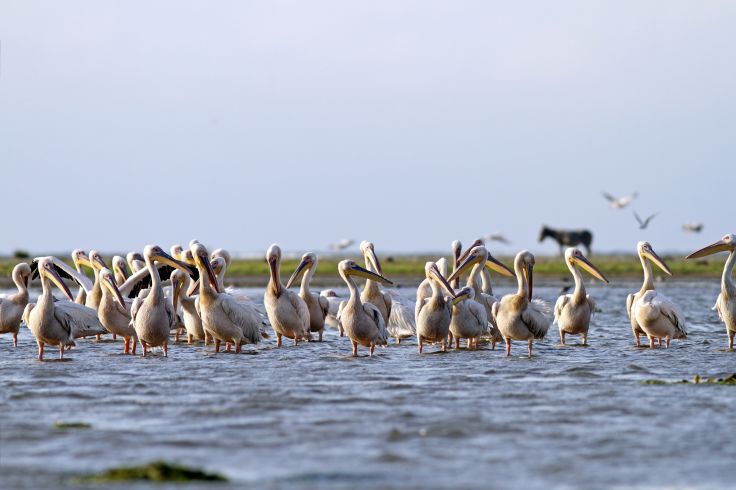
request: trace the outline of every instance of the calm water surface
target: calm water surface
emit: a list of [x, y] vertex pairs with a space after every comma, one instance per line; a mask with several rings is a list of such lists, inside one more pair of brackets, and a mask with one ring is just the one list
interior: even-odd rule
[[[635, 283], [589, 288], [602, 310], [594, 319], [588, 347], [560, 345], [554, 325], [545, 341], [535, 344], [535, 358], [526, 360], [524, 343], [515, 344], [513, 358], [504, 358], [503, 349], [417, 354], [415, 342], [379, 349], [374, 357], [351, 358], [349, 341], [330, 330], [324, 341], [277, 349], [272, 338], [240, 355], [214, 354], [210, 347], [173, 345], [168, 359], [158, 354], [146, 358], [121, 355], [122, 343], [80, 341], [67, 362], [38, 362], [31, 333], [23, 326], [17, 350], [12, 349], [9, 336], [0, 336], [0, 471], [3, 488], [82, 488], [73, 477], [119, 465], [144, 463], [161, 458], [220, 472], [232, 482], [215, 488], [590, 488], [731, 488], [735, 487], [736, 438], [733, 415], [736, 411], [736, 388], [729, 386], [646, 386], [640, 381], [652, 378], [676, 380], [696, 375], [723, 376], [736, 372], [736, 354], [725, 351], [727, 337], [712, 308], [718, 291], [717, 282], [666, 284], [660, 287], [685, 310], [691, 335], [687, 341], [674, 341], [670, 350], [635, 349], [624, 307], [626, 294], [639, 287]], [[54, 430], [54, 421], [83, 421], [93, 426], [85, 430]], [[559, 287], [538, 287], [538, 296], [553, 302]], [[254, 298], [263, 290], [245, 289]], [[57, 352], [47, 351], [50, 361]]]

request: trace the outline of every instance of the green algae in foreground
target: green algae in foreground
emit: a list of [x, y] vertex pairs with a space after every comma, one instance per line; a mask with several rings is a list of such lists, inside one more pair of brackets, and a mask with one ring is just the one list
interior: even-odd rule
[[670, 382], [656, 379], [643, 380], [641, 384], [654, 385], [690, 384], [719, 385], [732, 385], [736, 386], [736, 374], [733, 374], [725, 378], [717, 378], [711, 377], [707, 378], [703, 378], [699, 375], [695, 375], [692, 380], [683, 380]]
[[158, 460], [145, 465], [113, 468], [104, 471], [95, 475], [88, 475], [80, 478], [81, 481], [91, 483], [110, 483], [132, 481], [146, 481], [162, 483], [183, 483], [195, 481], [226, 482], [227, 480], [224, 476], [214, 473], [208, 473], [201, 470]]
[[56, 429], [62, 430], [79, 429], [88, 429], [92, 427], [89, 423], [79, 421], [69, 422], [57, 421], [52, 425]]

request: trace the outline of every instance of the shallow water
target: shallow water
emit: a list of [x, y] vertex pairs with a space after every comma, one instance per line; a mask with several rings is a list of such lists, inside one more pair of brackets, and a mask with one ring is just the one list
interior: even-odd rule
[[[602, 310], [594, 319], [588, 347], [579, 347], [579, 337], [571, 337], [572, 346], [561, 347], [554, 325], [545, 341], [535, 343], [535, 358], [527, 360], [523, 343], [515, 344], [511, 359], [485, 345], [480, 350], [418, 355], [413, 341], [378, 349], [375, 357], [350, 358], [350, 342], [329, 329], [324, 341], [277, 349], [272, 338], [240, 355], [216, 354], [202, 346], [174, 345], [168, 359], [158, 354], [146, 358], [121, 355], [122, 343], [80, 341], [67, 362], [38, 362], [31, 333], [23, 326], [18, 348], [14, 350], [7, 335], [0, 336], [0, 471], [3, 488], [82, 488], [72, 477], [118, 465], [139, 464], [162, 458], [222, 473], [233, 482], [215, 488], [391, 488], [612, 488], [714, 488], [733, 487], [736, 444], [733, 427], [736, 391], [732, 386], [679, 385], [655, 386], [640, 384], [650, 378], [673, 380], [702, 376], [725, 376], [736, 372], [736, 353], [726, 352], [726, 334], [712, 307], [718, 291], [717, 282], [666, 284], [661, 287], [686, 313], [691, 337], [666, 349], [635, 349], [624, 307], [626, 294], [639, 287], [634, 283], [588, 288]], [[91, 424], [90, 430], [54, 430], [54, 421], [82, 421]], [[553, 303], [558, 287], [538, 287], [537, 294]], [[255, 299], [263, 290], [244, 289]]]

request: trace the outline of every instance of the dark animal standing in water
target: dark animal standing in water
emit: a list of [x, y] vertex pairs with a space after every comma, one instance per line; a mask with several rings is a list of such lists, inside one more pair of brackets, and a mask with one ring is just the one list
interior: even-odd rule
[[560, 248], [561, 255], [564, 255], [564, 247], [573, 247], [582, 244], [586, 249], [587, 255], [592, 255], [591, 248], [593, 237], [592, 233], [588, 230], [556, 230], [543, 225], [540, 235], [539, 242], [543, 242], [545, 238], [550, 237], [557, 241]]

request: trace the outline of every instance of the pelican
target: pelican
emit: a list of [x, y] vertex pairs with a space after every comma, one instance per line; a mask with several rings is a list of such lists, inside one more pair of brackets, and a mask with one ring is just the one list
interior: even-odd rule
[[[367, 302], [376, 306], [381, 314], [384, 324], [388, 323], [392, 302], [391, 297], [380, 289], [378, 282], [371, 279], [367, 279], [360, 298], [363, 303]], [[373, 243], [364, 240], [360, 245], [360, 249], [363, 254], [366, 269], [382, 276], [382, 269], [375, 252]]]
[[131, 275], [126, 262], [124, 258], [118, 255], [115, 255], [112, 260], [112, 264], [114, 276], [115, 281], [118, 286], [122, 285]]
[[[189, 275], [179, 270], [174, 270], [171, 276], [173, 295], [173, 307], [174, 311], [178, 311], [178, 305], [181, 304], [182, 310], [182, 321], [187, 332], [187, 340], [190, 345], [195, 338], [201, 340], [205, 340], [205, 334], [199, 312], [197, 310], [196, 300], [189, 295], [188, 291], [191, 281]], [[188, 250], [183, 253], [189, 252], [191, 257], [191, 252]]]
[[129, 252], [126, 256], [126, 260], [132, 273], [137, 272], [146, 268], [145, 261], [142, 255], [138, 252]]
[[358, 345], [369, 347], [369, 352], [372, 357], [376, 345], [387, 345], [388, 334], [381, 313], [375, 305], [363, 302], [358, 292], [353, 276], [362, 277], [366, 279], [385, 284], [392, 284], [392, 282], [380, 275], [359, 266], [353, 260], [343, 260], [338, 265], [338, 272], [347, 285], [350, 292], [350, 297], [341, 308], [340, 320], [344, 329], [352, 344], [352, 355], [357, 357]]
[[684, 318], [672, 301], [654, 289], [652, 270], [650, 262], [654, 263], [668, 275], [672, 275], [670, 269], [654, 251], [649, 243], [641, 241], [637, 245], [637, 249], [644, 273], [644, 282], [639, 292], [628, 295], [627, 300], [627, 309], [637, 346], [640, 346], [640, 334], [644, 334], [649, 338], [650, 348], [654, 348], [654, 338], [661, 339], [666, 337], [666, 346], [669, 347], [671, 338], [679, 339], [687, 337]]
[[183, 247], [179, 244], [175, 244], [170, 247], [170, 254], [174, 259], [182, 261], [182, 257]]
[[296, 345], [300, 339], [309, 340], [310, 336], [310, 318], [308, 305], [297, 294], [285, 288], [280, 279], [280, 271], [281, 251], [278, 245], [274, 244], [267, 251], [267, 260], [270, 271], [270, 278], [264, 296], [264, 302], [269, 320], [277, 337], [277, 345], [281, 348], [283, 336], [293, 339]]
[[[114, 335], [119, 335], [123, 337], [125, 341], [123, 351], [126, 354], [132, 353], [135, 356], [136, 344], [138, 340], [135, 329], [131, 323], [131, 315], [115, 280], [114, 275], [109, 269], [102, 267], [98, 273], [102, 289], [102, 297], [97, 311], [100, 322], [107, 330]], [[132, 338], [132, 352], [130, 350]]]
[[[418, 287], [417, 292], [417, 297], [415, 305], [415, 320], [420, 308], [426, 299], [432, 296], [433, 291], [431, 286], [433, 279], [425, 277]], [[440, 272], [443, 277], [447, 277], [448, 273], [448, 262], [443, 256], [435, 262], [435, 263]]]
[[157, 262], [190, 273], [187, 265], [173, 258], [157, 245], [147, 245], [144, 250], [144, 258], [151, 280], [151, 287], [147, 295], [139, 295], [135, 300], [131, 308], [131, 322], [135, 330], [137, 338], [141, 345], [144, 358], [149, 347], [162, 346], [164, 353], [164, 357], [168, 357], [168, 346], [169, 332], [176, 324], [176, 316], [171, 304], [164, 294], [158, 269], [153, 263]]
[[320, 343], [323, 338], [325, 319], [329, 312], [329, 303], [327, 298], [310, 291], [309, 286], [312, 278], [317, 268], [318, 260], [316, 255], [310, 252], [303, 255], [301, 261], [288, 281], [285, 287], [290, 288], [301, 276], [302, 278], [299, 296], [304, 301], [307, 306], [309, 311], [310, 323], [309, 327], [311, 332], [318, 332]]
[[211, 265], [206, 247], [198, 242], [194, 242], [190, 247], [195, 264], [200, 273], [199, 290], [199, 311], [204, 332], [215, 339], [215, 352], [219, 352], [220, 342], [223, 341], [234, 345], [236, 354], [240, 352], [242, 343], [258, 343], [261, 339], [259, 331], [261, 322], [257, 311], [240, 304], [229, 294], [220, 292], [217, 279]]
[[222, 248], [218, 248], [212, 252], [210, 258], [213, 260], [217, 258], [222, 258], [225, 262], [226, 267], [229, 267], [231, 263], [231, 254], [227, 250]]
[[734, 346], [734, 337], [736, 334], [736, 286], [732, 278], [734, 266], [736, 265], [736, 235], [732, 234], [727, 234], [722, 239], [691, 254], [686, 257], [688, 259], [698, 258], [724, 251], [728, 251], [729, 255], [724, 266], [721, 283], [721, 291], [717, 298], [714, 308], [718, 313], [721, 320], [724, 322], [729, 341], [729, 350], [733, 350]]
[[[488, 332], [494, 350], [496, 343], [500, 341], [502, 337], [492, 317], [492, 305], [498, 301], [492, 294], [489, 279], [485, 277], [489, 270], [493, 270], [507, 277], [514, 277], [514, 273], [502, 263], [493, 257], [483, 245], [477, 245], [473, 248], [469, 249], [461, 256], [457, 267], [448, 279], [451, 283], [467, 271], [471, 270], [466, 285], [474, 290], [473, 298], [468, 300], [480, 303], [484, 307], [490, 327], [484, 330]], [[485, 289], [491, 293], [486, 293]]]
[[539, 300], [532, 300], [533, 286], [533, 269], [535, 262], [535, 258], [530, 252], [523, 250], [515, 256], [514, 268], [518, 283], [518, 289], [517, 293], [504, 296], [499, 302], [493, 303], [492, 314], [498, 328], [506, 342], [506, 357], [510, 356], [511, 350], [511, 344], [513, 340], [528, 340], [528, 357], [532, 356], [533, 339], [544, 339], [551, 323], [545, 303]]
[[[83, 274], [82, 269], [83, 264], [84, 265], [92, 267], [88, 257], [85, 251], [80, 249], [75, 249], [71, 254], [74, 267], [77, 273], [81, 275]], [[88, 290], [85, 285], [80, 285], [74, 301], [78, 304], [84, 305], [86, 301]], [[91, 289], [91, 282], [90, 287]]]
[[[29, 328], [36, 338], [38, 346], [38, 359], [43, 360], [44, 345], [59, 345], [59, 356], [63, 359], [64, 349], [75, 345], [74, 339], [103, 332], [105, 328], [99, 323], [96, 312], [90, 308], [74, 303], [72, 294], [62, 279], [62, 275], [70, 277], [65, 270], [57, 265], [52, 257], [43, 257], [35, 260], [36, 270], [41, 280], [42, 292], [35, 303], [29, 303], [24, 310], [24, 317]], [[57, 286], [71, 301], [56, 301], [51, 292], [52, 284]]]
[[[429, 279], [432, 292], [431, 296], [422, 300], [421, 304], [417, 303], [416, 319], [418, 350], [422, 354], [424, 341], [431, 343], [441, 342], [443, 351], [447, 351], [448, 336], [452, 313], [453, 302], [456, 296], [450, 284], [441, 273], [436, 263], [430, 261], [425, 263], [425, 277]], [[443, 287], [450, 296], [445, 296], [441, 293]]]
[[17, 348], [17, 338], [23, 313], [29, 299], [28, 284], [32, 273], [31, 268], [27, 263], [19, 263], [13, 268], [12, 275], [12, 279], [17, 288], [17, 293], [0, 298], [0, 334], [5, 333], [11, 333], [13, 338], [13, 346]]
[[637, 196], [638, 198], [638, 194], [639, 193], [635, 192], [630, 195], [618, 198], [610, 194], [603, 192], [603, 196], [610, 204], [613, 209], [622, 209], [629, 205]]
[[415, 307], [416, 303], [402, 297], [398, 292], [392, 291], [386, 291], [392, 301], [388, 324], [386, 327], [390, 336], [396, 339], [397, 343], [400, 344], [402, 339], [411, 338], [416, 336], [416, 326]]
[[488, 330], [488, 317], [485, 309], [479, 302], [475, 301], [475, 291], [471, 286], [467, 286], [456, 292], [455, 303], [452, 308], [452, 315], [449, 329], [454, 339], [456, 351], [460, 349], [460, 341], [463, 337], [468, 339], [467, 350], [477, 350], [478, 346], [478, 341], [481, 335]]
[[325, 319], [325, 323], [335, 328], [339, 328], [337, 317], [339, 310], [340, 305], [344, 300], [336, 294], [337, 293], [332, 289], [321, 290], [320, 295], [321, 297], [325, 298], [328, 303], [328, 314]]
[[595, 310], [595, 301], [586, 293], [582, 276], [578, 268], [579, 265], [594, 277], [608, 284], [608, 280], [583, 254], [579, 249], [572, 247], [566, 249], [564, 256], [566, 264], [574, 278], [575, 288], [573, 294], [564, 294], [559, 297], [554, 308], [554, 323], [558, 324], [561, 344], [565, 346], [565, 334], [582, 335], [582, 344], [587, 346], [587, 336], [591, 317]]

